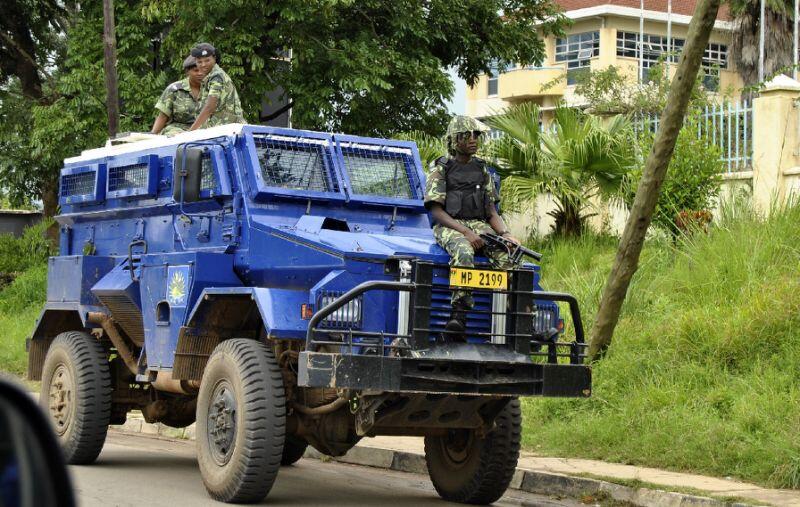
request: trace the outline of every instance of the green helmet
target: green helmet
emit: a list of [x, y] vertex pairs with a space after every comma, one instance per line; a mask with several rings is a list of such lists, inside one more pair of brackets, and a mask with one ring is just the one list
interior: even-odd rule
[[474, 132], [472, 131], [486, 132], [491, 131], [489, 127], [483, 123], [472, 117], [464, 115], [457, 115], [452, 118], [448, 125], [446, 133], [446, 143], [448, 151], [451, 155], [454, 153], [454, 142], [456, 134], [464, 132]]

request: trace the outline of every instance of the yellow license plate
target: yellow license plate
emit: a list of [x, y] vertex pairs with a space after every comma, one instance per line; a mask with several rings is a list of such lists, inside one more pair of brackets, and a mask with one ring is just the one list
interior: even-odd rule
[[508, 277], [507, 272], [503, 271], [483, 270], [463, 268], [451, 268], [449, 283], [451, 287], [458, 287], [484, 289], [506, 290], [508, 286]]

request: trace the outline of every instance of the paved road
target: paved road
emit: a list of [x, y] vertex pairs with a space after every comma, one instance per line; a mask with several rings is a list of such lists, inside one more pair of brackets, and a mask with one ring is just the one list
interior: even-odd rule
[[[125, 434], [111, 431], [96, 465], [88, 466], [74, 466], [70, 467], [80, 506], [127, 506], [170, 507], [211, 505], [220, 506], [207, 497], [200, 476], [195, 457], [194, 443], [159, 439], [141, 435]], [[272, 490], [264, 503], [275, 506], [295, 505], [300, 506], [338, 506], [371, 505], [392, 506], [403, 505], [443, 507], [450, 504], [439, 499], [426, 476], [308, 459], [302, 459], [296, 465], [282, 469]], [[561, 501], [517, 491], [510, 491], [496, 506], [577, 506], [582, 504], [569, 500]]]

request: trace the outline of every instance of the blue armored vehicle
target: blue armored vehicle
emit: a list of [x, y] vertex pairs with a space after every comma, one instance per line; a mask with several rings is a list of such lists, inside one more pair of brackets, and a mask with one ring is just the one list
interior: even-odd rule
[[[197, 461], [210, 496], [228, 502], [258, 501], [268, 493], [281, 466], [298, 461], [309, 444], [326, 455], [341, 456], [362, 438], [380, 435], [423, 435], [428, 472], [438, 493], [447, 500], [487, 504], [501, 497], [513, 476], [520, 445], [520, 396], [590, 396], [591, 381], [577, 304], [570, 295], [541, 291], [538, 266], [527, 264], [514, 271], [490, 271], [485, 264], [469, 270], [449, 269], [447, 254], [435, 243], [423, 201], [424, 175], [415, 143], [256, 126], [227, 125], [168, 137], [156, 137], [94, 149], [65, 161], [60, 178], [60, 254], [49, 260], [47, 303], [28, 343], [30, 380], [41, 380], [41, 404], [49, 414], [69, 463], [89, 464], [99, 456], [109, 424], [123, 424], [129, 411], [140, 410], [146, 420], [180, 428], [196, 422]], [[466, 339], [456, 342], [445, 337], [452, 289], [472, 289], [476, 306], [467, 314]], [[564, 340], [558, 302], [569, 308], [575, 340]]]

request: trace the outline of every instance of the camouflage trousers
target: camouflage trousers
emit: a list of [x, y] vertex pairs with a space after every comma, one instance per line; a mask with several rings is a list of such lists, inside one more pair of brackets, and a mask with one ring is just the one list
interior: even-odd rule
[[172, 136], [181, 133], [189, 131], [190, 125], [179, 123], [170, 123], [165, 126], [161, 132], [161, 135], [168, 136]]
[[[450, 228], [437, 224], [433, 229], [436, 242], [450, 254], [450, 265], [457, 267], [474, 267], [474, 261], [475, 251], [464, 235]], [[516, 267], [510, 262], [507, 252], [484, 249], [480, 252], [486, 256], [494, 269], [508, 270]], [[482, 220], [455, 220], [477, 234], [495, 232], [488, 223]], [[460, 303], [471, 309], [474, 305], [474, 301], [470, 290], [453, 290], [450, 304]]]

